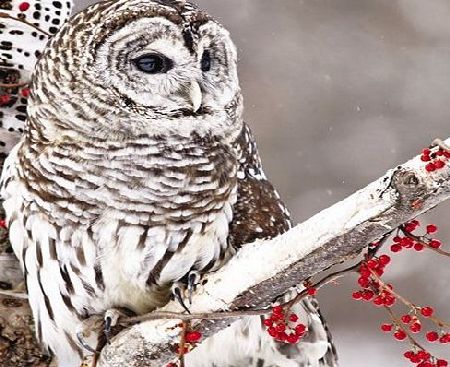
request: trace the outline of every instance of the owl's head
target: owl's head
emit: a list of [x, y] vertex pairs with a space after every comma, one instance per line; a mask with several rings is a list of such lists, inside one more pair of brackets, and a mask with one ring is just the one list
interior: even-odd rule
[[33, 81], [33, 90], [29, 113], [31, 121], [44, 115], [59, 122], [49, 130], [56, 131], [59, 124], [67, 134], [87, 134], [92, 137], [126, 139], [144, 135], [178, 134], [187, 136], [193, 133], [228, 134], [230, 130], [237, 130], [241, 122], [242, 104], [237, 72], [237, 60], [236, 49], [227, 30], [205, 13], [192, 4], [182, 0], [107, 0], [94, 5], [72, 18], [51, 41], [38, 64]]

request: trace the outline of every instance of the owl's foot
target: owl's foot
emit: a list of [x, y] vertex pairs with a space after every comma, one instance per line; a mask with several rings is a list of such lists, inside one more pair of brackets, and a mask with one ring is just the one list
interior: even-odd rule
[[201, 275], [196, 271], [190, 271], [184, 279], [174, 283], [171, 290], [174, 297], [178, 302], [186, 311], [186, 312], [190, 313], [189, 309], [186, 305], [185, 301], [186, 297], [190, 306], [192, 303], [192, 296], [195, 290], [201, 279]]
[[127, 308], [126, 310], [122, 309], [112, 308], [113, 309], [109, 309], [105, 312], [104, 319], [104, 328], [103, 332], [104, 334], [106, 339], [106, 343], [109, 344], [110, 342], [112, 328], [116, 326], [118, 324], [118, 320], [121, 318], [126, 318], [130, 316], [129, 310]]
[[[126, 308], [111, 308], [106, 311], [103, 316], [101, 315], [93, 315], [83, 321], [80, 327], [80, 331], [76, 335], [80, 344], [83, 348], [91, 353], [96, 354], [107, 344], [109, 344], [111, 337], [121, 330], [114, 330], [117, 325], [120, 318], [126, 318], [131, 316], [135, 316], [134, 312]], [[86, 341], [93, 333], [95, 333], [97, 342], [96, 348], [94, 348]]]

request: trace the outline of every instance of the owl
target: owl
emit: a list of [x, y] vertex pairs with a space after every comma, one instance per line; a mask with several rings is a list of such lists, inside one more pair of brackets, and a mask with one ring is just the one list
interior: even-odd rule
[[[273, 237], [291, 228], [289, 215], [273, 187], [265, 177], [253, 136], [243, 119], [243, 101], [238, 81], [236, 49], [226, 29], [193, 4], [179, 0], [106, 0], [92, 6], [73, 17], [51, 40], [38, 62], [33, 76], [24, 135], [11, 152], [3, 170], [1, 188], [13, 248], [22, 265], [38, 337], [63, 367], [77, 367], [86, 352], [75, 337], [82, 321], [116, 308], [126, 308], [137, 314], [145, 313], [165, 304], [182, 284], [219, 268], [245, 244], [260, 238]], [[203, 357], [190, 359], [190, 367], [211, 366], [336, 366], [334, 350], [315, 301], [312, 297], [300, 304], [309, 326], [308, 337], [300, 345], [288, 346], [273, 341], [264, 330], [259, 317], [245, 318], [203, 343]]]

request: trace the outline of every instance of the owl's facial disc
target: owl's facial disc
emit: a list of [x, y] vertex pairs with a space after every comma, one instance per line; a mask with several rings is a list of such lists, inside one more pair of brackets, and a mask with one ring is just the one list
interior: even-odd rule
[[194, 36], [194, 43], [187, 45], [183, 24], [176, 24], [163, 17], [140, 18], [129, 23], [107, 37], [97, 49], [93, 71], [93, 77], [110, 90], [111, 94], [139, 107], [146, 107], [148, 116], [158, 118], [178, 118], [182, 116], [200, 116], [204, 114], [223, 113], [224, 109], [235, 97], [239, 90], [237, 74], [237, 60], [235, 48], [226, 30], [212, 20], [201, 25]]

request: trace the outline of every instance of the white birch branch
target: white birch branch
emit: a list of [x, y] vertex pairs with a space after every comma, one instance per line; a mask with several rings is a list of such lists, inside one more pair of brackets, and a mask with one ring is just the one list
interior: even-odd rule
[[[321, 212], [276, 238], [246, 245], [220, 270], [208, 276], [208, 282], [194, 295], [191, 312], [197, 313], [269, 307], [272, 300], [286, 292], [292, 286], [334, 265], [353, 257], [369, 244], [406, 222], [437, 205], [450, 197], [450, 166], [431, 173], [426, 171], [424, 163], [417, 156], [406, 163], [388, 171], [384, 176], [342, 201]], [[104, 347], [99, 360], [98, 367], [114, 367], [163, 366], [176, 357], [174, 350], [178, 339], [178, 320], [154, 320], [144, 322], [126, 329], [113, 339], [111, 344]], [[229, 319], [217, 321], [199, 321], [195, 326], [207, 337], [226, 327], [233, 321]], [[158, 311], [182, 312], [181, 307], [174, 301]], [[445, 143], [450, 146], [450, 137]]]

